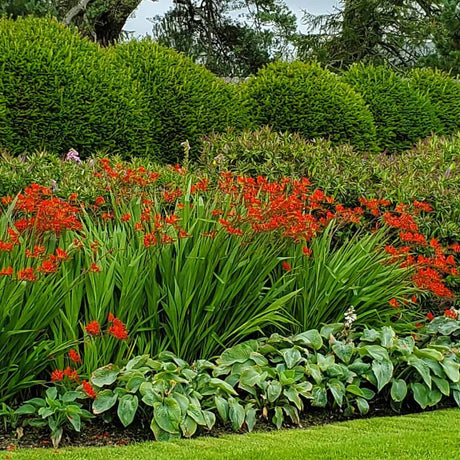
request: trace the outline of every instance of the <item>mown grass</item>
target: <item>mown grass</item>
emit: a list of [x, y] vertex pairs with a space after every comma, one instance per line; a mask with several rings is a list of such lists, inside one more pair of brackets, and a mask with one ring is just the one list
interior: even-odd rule
[[192, 459], [196, 460], [209, 459], [290, 459], [383, 459], [460, 459], [460, 435], [458, 429], [460, 421], [460, 409], [452, 409], [413, 415], [357, 420], [303, 429], [297, 429], [242, 435], [229, 435], [218, 438], [201, 437], [197, 439], [163, 443], [149, 442], [122, 447], [86, 448], [67, 448], [57, 451], [40, 449], [32, 450], [20, 450], [6, 454], [12, 459], [48, 459], [63, 458], [71, 460], [89, 459], [93, 460], [104, 459]]

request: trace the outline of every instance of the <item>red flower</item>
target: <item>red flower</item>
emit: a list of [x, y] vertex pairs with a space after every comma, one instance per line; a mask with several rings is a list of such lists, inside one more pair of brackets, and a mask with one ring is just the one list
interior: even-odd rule
[[108, 317], [108, 321], [111, 322], [113, 322], [115, 318], [116, 317], [112, 314], [114, 313], [109, 313]]
[[96, 263], [92, 262], [90, 268], [89, 267], [89, 272], [93, 272], [96, 273], [101, 272], [101, 270], [100, 268]]
[[429, 321], [433, 321], [434, 317], [433, 313], [429, 312], [426, 316], [426, 317]]
[[64, 250], [60, 248], [56, 248], [56, 257], [60, 260], [67, 260], [69, 257], [68, 253]]
[[287, 271], [291, 271], [292, 269], [291, 265], [288, 262], [284, 261], [283, 260], [282, 265], [283, 269]]
[[73, 380], [77, 382], [79, 379], [79, 377], [77, 371], [71, 369], [69, 365], [64, 371], [63, 370], [65, 376], [69, 378], [71, 380]]
[[96, 198], [95, 203], [96, 206], [101, 206], [105, 203], [105, 199], [101, 196], [100, 196]]
[[307, 256], [311, 256], [312, 254], [312, 250], [305, 246], [302, 247], [303, 254]]
[[13, 275], [13, 268], [10, 266], [6, 268], [2, 268], [2, 270], [0, 272], [0, 276], [9, 276]]
[[56, 369], [56, 370], [52, 372], [51, 376], [51, 380], [55, 382], [58, 381], [62, 381], [64, 377], [64, 371]]
[[447, 310], [447, 308], [444, 312], [444, 316], [451, 318], [455, 320], [458, 318], [458, 314], [455, 311], [451, 310]]
[[399, 306], [400, 306], [398, 301], [394, 298], [392, 298], [389, 302], [390, 305], [395, 308], [399, 308]]
[[120, 340], [126, 340], [128, 337], [128, 332], [124, 324], [117, 318], [112, 315], [114, 314], [110, 314], [109, 317], [109, 322], [111, 322], [112, 323], [108, 329], [108, 334], [109, 334], [116, 338]]
[[417, 322], [415, 324], [416, 329], [417, 328], [421, 328], [425, 325], [424, 324]]
[[34, 281], [38, 280], [37, 279], [34, 272], [34, 268], [33, 267], [29, 267], [19, 271], [17, 275], [19, 280]]
[[90, 383], [85, 380], [82, 383], [83, 390], [84, 392], [89, 398], [94, 399], [96, 398], [96, 393], [94, 390], [94, 389]]
[[81, 358], [79, 354], [76, 350], [72, 349], [69, 353], [69, 357], [72, 361], [76, 363], [80, 363], [82, 362]]
[[98, 322], [94, 320], [89, 323], [88, 324], [85, 328], [86, 332], [91, 335], [94, 336], [96, 336], [100, 334], [100, 326]]
[[127, 213], [122, 216], [121, 217], [121, 222], [126, 222], [130, 220], [131, 218], [131, 214]]

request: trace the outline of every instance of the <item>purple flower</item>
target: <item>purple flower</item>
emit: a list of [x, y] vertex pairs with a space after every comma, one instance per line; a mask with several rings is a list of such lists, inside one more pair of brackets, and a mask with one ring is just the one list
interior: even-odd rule
[[79, 154], [75, 149], [71, 148], [68, 152], [66, 156], [66, 161], [73, 161], [77, 163], [81, 163], [81, 158], [80, 160]]

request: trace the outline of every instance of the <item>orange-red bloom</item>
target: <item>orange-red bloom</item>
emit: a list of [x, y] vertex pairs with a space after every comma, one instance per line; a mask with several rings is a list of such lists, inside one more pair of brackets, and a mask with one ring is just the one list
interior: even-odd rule
[[82, 383], [83, 390], [84, 392], [89, 398], [93, 399], [97, 398], [95, 397], [97, 396], [95, 391], [91, 384], [85, 380]]
[[85, 328], [86, 332], [91, 335], [94, 336], [96, 336], [100, 334], [100, 327], [99, 323], [95, 320], [94, 320], [90, 322], [89, 322]]
[[81, 358], [79, 354], [76, 350], [72, 349], [71, 351], [70, 349], [69, 356], [70, 360], [76, 363], [80, 363], [82, 362]]

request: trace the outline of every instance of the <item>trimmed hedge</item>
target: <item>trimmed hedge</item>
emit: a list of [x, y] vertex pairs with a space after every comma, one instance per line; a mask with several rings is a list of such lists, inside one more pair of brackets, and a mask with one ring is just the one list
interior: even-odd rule
[[410, 74], [410, 85], [429, 99], [437, 115], [441, 122], [445, 134], [450, 134], [454, 133], [460, 129], [460, 82], [453, 79], [450, 75], [439, 70], [429, 69], [415, 69]]
[[136, 82], [113, 66], [97, 45], [79, 37], [77, 33], [53, 20], [28, 17], [15, 20], [0, 19], [0, 92], [3, 96], [5, 107], [0, 113], [0, 146], [15, 154], [41, 149], [61, 154], [74, 147], [84, 157], [100, 150], [108, 153], [137, 154], [151, 153], [155, 148], [147, 137], [149, 130], [149, 121], [142, 115], [143, 109], [139, 104], [142, 100], [141, 93]]
[[131, 71], [133, 76], [139, 81], [145, 93], [145, 104], [148, 108], [148, 116], [159, 121], [151, 128], [155, 131], [151, 134], [161, 147], [161, 159], [171, 162], [182, 161], [184, 154], [183, 142], [188, 140], [191, 147], [191, 155], [198, 155], [199, 140], [204, 135], [225, 130], [227, 126], [247, 127], [248, 122], [245, 110], [241, 106], [235, 87], [226, 83], [203, 67], [196, 64], [190, 59], [170, 49], [161, 46], [148, 39], [119, 45], [106, 51], [113, 56], [118, 67]]
[[258, 126], [268, 125], [279, 131], [297, 132], [310, 139], [322, 137], [330, 138], [334, 142], [344, 143], [348, 142], [362, 150], [375, 148], [376, 131], [372, 115], [365, 105], [363, 98], [348, 85], [343, 83], [337, 76], [315, 63], [291, 62], [276, 62], [262, 69], [241, 86], [242, 91], [254, 123]]
[[381, 149], [391, 153], [404, 151], [412, 147], [419, 139], [427, 137], [433, 132], [442, 134], [442, 126], [429, 99], [419, 94], [408, 82], [391, 70], [382, 66], [367, 66], [358, 64], [351, 67], [343, 76], [342, 80], [351, 85], [363, 96], [373, 115], [376, 124], [378, 141]]

